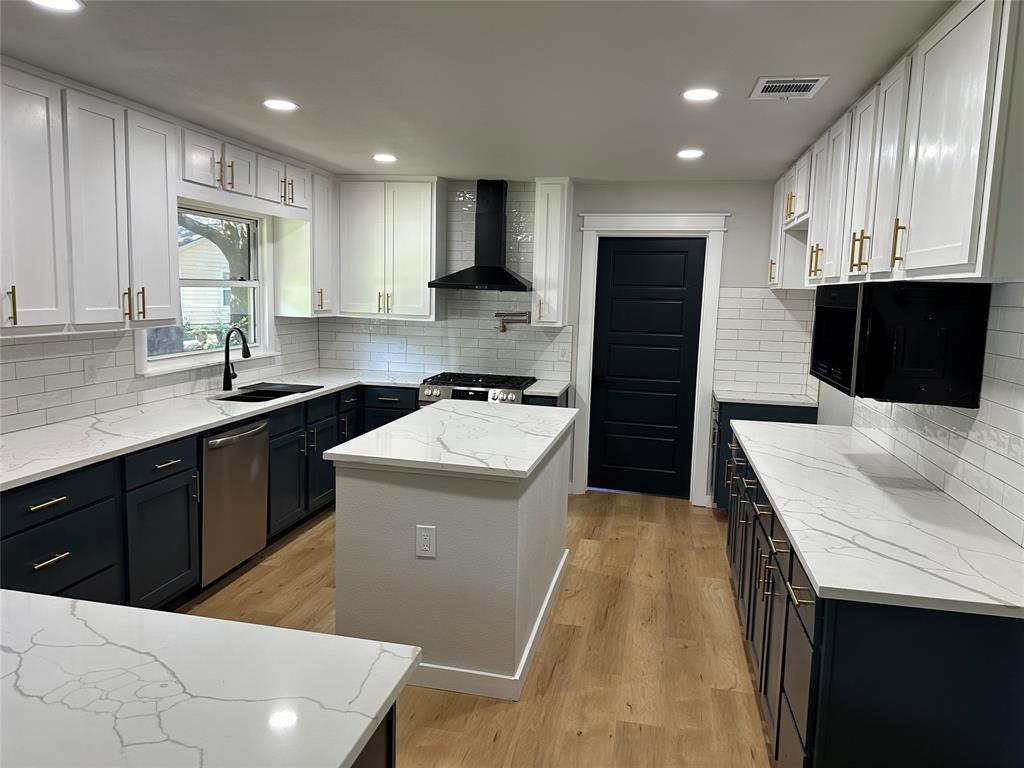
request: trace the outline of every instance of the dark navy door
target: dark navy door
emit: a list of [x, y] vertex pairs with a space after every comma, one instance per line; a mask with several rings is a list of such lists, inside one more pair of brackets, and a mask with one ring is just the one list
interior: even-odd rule
[[704, 238], [601, 238], [599, 246], [596, 299], [588, 486], [689, 498], [696, 373], [705, 249]]

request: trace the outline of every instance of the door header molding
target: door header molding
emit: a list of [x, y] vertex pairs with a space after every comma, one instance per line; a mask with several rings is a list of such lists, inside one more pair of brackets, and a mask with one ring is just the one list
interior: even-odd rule
[[683, 236], [690, 235], [705, 236], [711, 232], [727, 232], [726, 221], [730, 213], [582, 213], [578, 216], [582, 219], [581, 230], [585, 232], [591, 231], [609, 235], [640, 232], [670, 234], [674, 236]]

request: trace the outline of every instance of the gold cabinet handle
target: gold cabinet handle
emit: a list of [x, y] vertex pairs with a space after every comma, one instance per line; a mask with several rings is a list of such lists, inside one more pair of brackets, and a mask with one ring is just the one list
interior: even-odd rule
[[51, 499], [48, 501], [40, 503], [35, 505], [29, 506], [28, 511], [31, 512], [35, 512], [55, 505], [67, 501], [68, 497], [66, 495]]
[[777, 570], [776, 566], [768, 564], [766, 564], [764, 570], [762, 584], [763, 582], [762, 598], [766, 599], [774, 594], [768, 589], [768, 570]]
[[132, 320], [132, 294], [130, 286], [126, 291], [123, 292], [123, 297], [126, 308], [124, 315], [125, 319]]
[[65, 559], [71, 555], [70, 551], [66, 551], [39, 563], [33, 563], [33, 570], [41, 570]]
[[729, 442], [728, 444], [727, 442], [727, 447], [731, 450], [738, 450], [739, 448], [738, 444], [737, 444], [733, 442]]
[[757, 515], [761, 516], [770, 514], [772, 510], [770, 506], [753, 502], [753, 506]]
[[540, 320], [542, 316], [542, 298], [538, 295], [537, 304], [537, 317], [536, 319]]
[[137, 302], [136, 306], [139, 319], [146, 319], [146, 296], [145, 287], [143, 286], [137, 293]]
[[311, 438], [311, 443], [308, 450], [315, 451], [316, 449], [316, 430], [314, 429], [309, 431], [309, 434]]
[[775, 280], [774, 273], [774, 268], [776, 263], [775, 260], [770, 259], [769, 264], [769, 282], [773, 282]]
[[11, 313], [8, 317], [14, 327], [18, 325], [17, 307], [16, 286], [12, 284], [9, 291], [5, 292], [10, 296], [11, 302]]
[[289, 197], [289, 202], [294, 203], [294, 179], [288, 179]]
[[217, 159], [215, 163], [217, 169], [216, 180], [217, 185], [224, 188], [224, 165], [222, 159]]
[[895, 268], [897, 261], [902, 261], [904, 257], [897, 255], [898, 245], [898, 240], [899, 232], [904, 230], [908, 227], [900, 223], [900, 219], [897, 215], [894, 220], [891, 249], [891, 260], [890, 267]]
[[766, 567], [769, 555], [763, 553], [759, 555], [759, 561], [757, 569], [757, 591], [759, 592], [763, 590], [765, 574], [765, 565]]
[[381, 402], [400, 402], [400, 397], [381, 396], [377, 396], [377, 400]]
[[323, 311], [324, 307], [324, 288], [319, 288], [318, 291], [318, 304], [319, 304], [318, 308]]
[[865, 241], [870, 240], [871, 236], [865, 233], [865, 229], [861, 229], [858, 240], [858, 246], [857, 269], [858, 271], [862, 270], [865, 265], [866, 267], [866, 262], [864, 262], [864, 247]]
[[810, 256], [808, 273], [808, 277], [813, 277], [819, 274], [821, 270], [818, 265], [819, 263], [819, 256], [822, 250], [819, 244], [814, 244], [810, 251]]
[[788, 542], [781, 540], [779, 540], [769, 537], [769, 541], [772, 548], [772, 552], [776, 554], [783, 554], [791, 552], [788, 548], [778, 548], [778, 545], [783, 544], [787, 544]]
[[852, 232], [851, 235], [850, 262], [849, 271], [854, 271], [856, 267], [856, 248], [858, 240], [858, 236], [856, 232]]
[[175, 458], [166, 462], [157, 464], [154, 465], [154, 470], [162, 470], [167, 468], [181, 463], [183, 459], [179, 458]]
[[377, 291], [377, 311], [380, 312], [382, 311], [382, 297], [383, 295], [381, 291]]
[[282, 176], [280, 180], [281, 188], [280, 194], [280, 198], [281, 202], [286, 202], [287, 197], [286, 194], [287, 181], [285, 177]]
[[303, 431], [303, 440], [302, 455], [308, 455], [308, 432]]
[[387, 311], [390, 313], [393, 309], [393, 301], [391, 293], [386, 293], [386, 301]]
[[195, 492], [192, 497], [195, 498], [198, 504], [201, 500], [200, 487], [200, 475], [198, 471], [191, 476], [195, 482]]
[[230, 161], [227, 166], [229, 171], [229, 180], [228, 184], [229, 188], [234, 189], [235, 187], [235, 161]]
[[740, 478], [743, 484], [745, 489], [756, 488], [757, 484], [756, 480], [751, 480], [747, 478]]
[[805, 591], [812, 591], [807, 587], [794, 587], [788, 580], [786, 583], [786, 588], [795, 607], [799, 607], [802, 605], [814, 605], [816, 601], [810, 600], [802, 600], [798, 599], [795, 593], [796, 590]]

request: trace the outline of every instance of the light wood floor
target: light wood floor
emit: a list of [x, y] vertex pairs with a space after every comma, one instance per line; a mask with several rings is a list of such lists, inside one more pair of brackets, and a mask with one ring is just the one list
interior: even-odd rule
[[[769, 762], [732, 597], [724, 551], [724, 522], [712, 511], [674, 499], [592, 492], [570, 500], [569, 533], [570, 561], [558, 599], [546, 626], [520, 701], [515, 703], [408, 686], [398, 701], [399, 768], [463, 766], [472, 767], [581, 768], [628, 767], [768, 768]], [[332, 633], [334, 621], [334, 514], [320, 515], [273, 546], [227, 582], [180, 609], [193, 614]]]

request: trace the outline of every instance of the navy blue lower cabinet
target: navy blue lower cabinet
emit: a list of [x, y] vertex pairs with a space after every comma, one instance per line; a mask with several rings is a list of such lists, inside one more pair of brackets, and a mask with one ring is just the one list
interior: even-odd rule
[[388, 408], [381, 408], [369, 407], [364, 409], [363, 418], [363, 432], [369, 432], [379, 427], [394, 421], [412, 412], [411, 410], [404, 410]]
[[308, 434], [303, 426], [273, 438], [269, 442], [269, 475], [268, 534], [273, 536], [302, 519], [307, 513]]
[[200, 582], [198, 493], [199, 489], [198, 474], [187, 470], [125, 493], [125, 523], [127, 542], [130, 605], [151, 608], [160, 606]]
[[124, 570], [120, 563], [107, 568], [77, 583], [58, 593], [60, 597], [90, 601], [122, 604], [124, 600]]
[[532, 405], [554, 407], [563, 407], [567, 406], [568, 390], [558, 396], [534, 395], [524, 394], [522, 402], [527, 405]]
[[335, 490], [335, 475], [333, 462], [323, 460], [323, 452], [339, 443], [338, 432], [338, 420], [333, 414], [323, 419], [311, 424], [307, 428], [309, 442], [308, 461], [308, 506], [311, 512], [317, 510], [334, 500]]
[[338, 417], [338, 443], [344, 442], [357, 436], [360, 434], [360, 425], [359, 410], [355, 408], [341, 411]]

